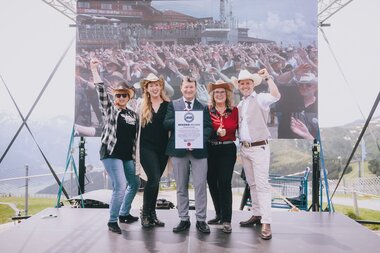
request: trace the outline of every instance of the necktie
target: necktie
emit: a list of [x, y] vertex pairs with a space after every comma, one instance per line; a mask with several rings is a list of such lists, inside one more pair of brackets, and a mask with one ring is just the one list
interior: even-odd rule
[[184, 102], [188, 105], [187, 106], [186, 108], [190, 110], [191, 108], [191, 102], [190, 101], [186, 101]]

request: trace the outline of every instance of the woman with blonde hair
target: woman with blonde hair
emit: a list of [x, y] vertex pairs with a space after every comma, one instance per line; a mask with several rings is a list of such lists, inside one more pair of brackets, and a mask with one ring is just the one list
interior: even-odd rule
[[159, 78], [151, 72], [148, 76], [140, 81], [142, 92], [142, 100], [138, 109], [140, 120], [140, 133], [139, 137], [140, 141], [139, 146], [140, 158], [140, 162], [147, 176], [147, 182], [144, 190], [143, 199], [143, 207], [141, 215], [141, 223], [143, 228], [149, 228], [155, 226], [165, 226], [164, 222], [160, 221], [157, 217], [155, 208], [159, 189], [159, 185], [160, 179], [165, 169], [169, 157], [165, 155], [165, 151], [168, 141], [168, 131], [164, 129], [163, 123], [169, 102], [169, 100], [165, 93], [164, 86], [164, 82], [163, 78]]
[[209, 109], [213, 130], [208, 145], [208, 168], [207, 179], [216, 214], [215, 218], [208, 221], [208, 224], [223, 224], [222, 231], [228, 234], [232, 232], [231, 222], [232, 212], [232, 196], [231, 183], [234, 167], [236, 160], [236, 146], [234, 142], [236, 139], [236, 132], [238, 128], [238, 108], [233, 106], [233, 88], [232, 84], [219, 80], [208, 85], [208, 91], [210, 95], [210, 102]]

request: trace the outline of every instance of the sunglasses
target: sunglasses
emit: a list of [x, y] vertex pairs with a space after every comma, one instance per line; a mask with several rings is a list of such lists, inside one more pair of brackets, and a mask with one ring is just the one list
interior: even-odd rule
[[122, 97], [125, 98], [129, 95], [127, 94], [115, 94], [115, 97], [118, 98]]

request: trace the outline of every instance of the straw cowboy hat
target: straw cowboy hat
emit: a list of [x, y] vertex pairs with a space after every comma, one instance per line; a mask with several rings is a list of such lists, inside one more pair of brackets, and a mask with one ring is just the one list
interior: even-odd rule
[[147, 84], [151, 82], [154, 82], [159, 81], [161, 87], [164, 87], [164, 80], [162, 76], [158, 77], [154, 74], [153, 73], [149, 73], [148, 76], [140, 81], [140, 85], [142, 89], [146, 88]]
[[[164, 90], [166, 94], [169, 98], [173, 96], [174, 94], [174, 90], [172, 86], [166, 81], [164, 81]], [[142, 89], [141, 84], [140, 86], [140, 82], [137, 82], [133, 84], [133, 86], [136, 90], [138, 89]]]
[[135, 92], [133, 87], [129, 87], [126, 82], [121, 82], [114, 88], [112, 88], [113, 94], [120, 93], [127, 93], [129, 97], [129, 99], [133, 98]]
[[207, 87], [208, 93], [209, 93], [218, 88], [223, 88], [227, 90], [227, 91], [231, 91], [232, 93], [233, 89], [233, 88], [232, 84], [231, 84], [220, 79], [218, 80], [214, 83], [209, 83]]

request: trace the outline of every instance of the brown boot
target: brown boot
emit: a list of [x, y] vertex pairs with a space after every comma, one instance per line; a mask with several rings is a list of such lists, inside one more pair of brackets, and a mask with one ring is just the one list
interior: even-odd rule
[[241, 221], [240, 224], [241, 227], [248, 227], [252, 226], [256, 224], [261, 224], [261, 216], [254, 216], [254, 214], [251, 218], [245, 221]]
[[270, 224], [262, 224], [261, 234], [261, 238], [264, 240], [270, 240], [272, 237], [271, 227]]

